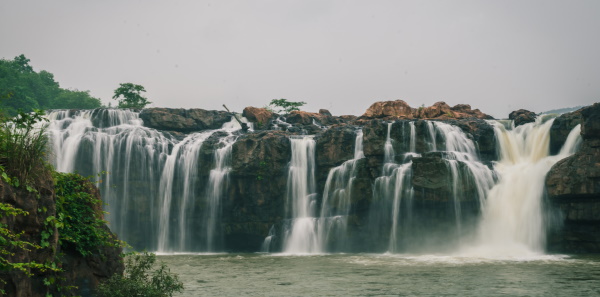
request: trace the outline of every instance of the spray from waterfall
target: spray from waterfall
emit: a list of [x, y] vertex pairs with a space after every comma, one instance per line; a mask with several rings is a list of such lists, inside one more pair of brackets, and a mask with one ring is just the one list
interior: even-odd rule
[[311, 253], [320, 252], [319, 245], [317, 239], [315, 210], [316, 196], [315, 169], [315, 141], [312, 136], [304, 136], [299, 138], [290, 138], [292, 158], [290, 162], [287, 181], [286, 202], [286, 214], [290, 221], [290, 227], [285, 236], [283, 252], [287, 253]]
[[544, 182], [546, 174], [556, 162], [574, 153], [581, 140], [579, 125], [572, 130], [558, 155], [553, 156], [549, 155], [549, 131], [553, 120], [543, 122], [541, 118], [537, 122], [522, 125], [512, 130], [506, 130], [505, 126], [498, 123], [494, 124], [501, 159], [494, 167], [500, 178], [499, 182], [491, 189], [482, 210], [481, 221], [479, 227], [477, 240], [474, 246], [466, 247], [461, 251], [463, 254], [486, 257], [521, 256], [543, 253], [545, 245], [546, 225], [543, 208]]

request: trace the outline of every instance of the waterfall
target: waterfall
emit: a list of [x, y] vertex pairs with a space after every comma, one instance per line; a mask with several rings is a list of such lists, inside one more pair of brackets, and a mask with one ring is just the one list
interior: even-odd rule
[[290, 223], [290, 227], [284, 239], [284, 253], [311, 253], [320, 252], [317, 239], [315, 210], [316, 196], [315, 169], [315, 142], [312, 136], [306, 136], [299, 138], [290, 138], [291, 146], [291, 159], [287, 179], [286, 202], [286, 216], [291, 219]]
[[464, 254], [487, 256], [506, 256], [535, 254], [544, 252], [546, 228], [545, 217], [543, 210], [544, 183], [546, 174], [556, 162], [574, 153], [581, 139], [579, 125], [571, 131], [566, 142], [558, 155], [553, 156], [549, 155], [549, 132], [553, 119], [542, 123], [540, 118], [537, 122], [522, 125], [512, 130], [506, 130], [504, 125], [497, 123], [494, 126], [501, 158], [495, 167], [500, 179], [498, 183], [490, 190], [487, 200], [483, 207], [477, 242], [472, 246], [463, 250]]
[[358, 161], [364, 158], [363, 145], [363, 135], [362, 130], [357, 130], [356, 135], [353, 159], [347, 161], [329, 171], [323, 193], [323, 197], [317, 233], [320, 251], [341, 251], [348, 248], [347, 243], [347, 236], [346, 232], [352, 197], [352, 188], [354, 179], [356, 178]]
[[[474, 143], [459, 127], [436, 121], [401, 121], [403, 122], [389, 123], [384, 148], [384, 163], [382, 167], [382, 175], [375, 180], [370, 215], [369, 230], [381, 238], [387, 239], [388, 244], [386, 248], [387, 252], [398, 252], [410, 249], [420, 250], [434, 247], [440, 243], [449, 244], [460, 241], [462, 236], [467, 232], [463, 225], [466, 218], [463, 209], [475, 203], [483, 203], [490, 188], [494, 185], [495, 177], [493, 171], [479, 160], [478, 151]], [[423, 216], [428, 205], [420, 189], [420, 200], [415, 200], [415, 189], [413, 185], [413, 161], [416, 157], [426, 160], [441, 158], [448, 170], [448, 199], [451, 205], [439, 215], [444, 215], [449, 212], [454, 218], [454, 226], [436, 226], [435, 222]], [[401, 128], [399, 148], [405, 149], [397, 153], [394, 149], [394, 140], [391, 136], [392, 126]], [[425, 143], [418, 144], [417, 139], [424, 139]], [[423, 220], [432, 221], [425, 224]], [[402, 158], [397, 158], [401, 154]]]
[[[108, 213], [106, 217], [113, 232], [136, 248], [167, 252], [200, 251], [214, 251], [219, 248], [218, 239], [222, 236], [219, 226], [221, 198], [225, 190], [230, 165], [231, 148], [236, 138], [233, 132], [241, 128], [233, 119], [220, 129], [193, 133], [180, 140], [168, 133], [145, 127], [137, 112], [119, 109], [98, 109], [76, 111], [58, 110], [49, 112], [50, 123], [48, 131], [52, 148], [51, 161], [58, 171], [79, 173], [87, 177], [106, 171], [99, 186]], [[202, 164], [200, 158], [202, 146], [211, 138], [217, 138], [213, 159], [215, 164], [207, 179], [198, 171]], [[205, 212], [201, 219], [196, 216], [197, 212]]]
[[207, 229], [206, 241], [204, 250], [212, 252], [217, 251], [220, 247], [221, 243], [220, 234], [222, 234], [221, 229], [219, 225], [221, 221], [221, 201], [228, 183], [228, 176], [231, 169], [231, 158], [232, 146], [237, 138], [230, 133], [228, 137], [220, 138], [220, 144], [224, 146], [214, 151], [214, 156], [216, 167], [211, 170], [206, 188], [207, 188], [206, 197], [207, 197], [208, 207], [203, 216], [206, 221], [206, 231]]
[[[97, 110], [68, 111], [64, 110], [50, 112], [48, 116], [50, 120], [48, 130], [50, 142], [52, 146], [51, 162], [59, 172], [77, 172], [85, 176], [93, 176], [102, 172], [107, 172], [99, 186], [103, 199], [106, 204], [105, 209], [108, 213], [107, 219], [112, 230], [122, 239], [132, 244], [137, 244], [152, 250], [156, 248], [156, 235], [158, 228], [159, 215], [156, 210], [156, 205], [159, 198], [157, 180], [174, 139], [169, 135], [142, 126], [142, 122], [137, 113], [127, 110], [118, 110], [101, 109]], [[143, 197], [144, 203], [138, 203], [134, 197]], [[140, 208], [144, 211], [134, 211]]]

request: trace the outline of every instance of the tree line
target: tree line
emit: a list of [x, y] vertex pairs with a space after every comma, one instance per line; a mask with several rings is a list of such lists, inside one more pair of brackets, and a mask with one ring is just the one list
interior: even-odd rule
[[[30, 64], [30, 60], [22, 54], [11, 60], [0, 59], [0, 112], [6, 116], [16, 116], [20, 111], [28, 113], [37, 110], [62, 109], [91, 109], [103, 107], [101, 100], [90, 95], [89, 91], [84, 91], [61, 88], [59, 84], [54, 78], [53, 74], [45, 70], [36, 72]], [[121, 83], [114, 93], [113, 99], [118, 100], [118, 108], [133, 108], [140, 109], [151, 103], [141, 94], [146, 91], [143, 86], [130, 83]]]

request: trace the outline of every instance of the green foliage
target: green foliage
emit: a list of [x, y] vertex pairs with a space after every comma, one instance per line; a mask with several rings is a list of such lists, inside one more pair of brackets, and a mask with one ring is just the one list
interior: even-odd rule
[[43, 117], [45, 112], [37, 110], [32, 113], [25, 113], [21, 112], [15, 117], [5, 122], [0, 123], [0, 163], [3, 167], [7, 176], [12, 176], [11, 184], [18, 187], [21, 184], [31, 184], [38, 177], [46, 173], [44, 158], [46, 149], [47, 139], [45, 132], [45, 126], [43, 122], [48, 121]]
[[107, 223], [103, 220], [102, 201], [93, 194], [95, 190], [92, 183], [88, 179], [77, 174], [54, 172], [55, 186], [55, 190], [57, 199], [56, 204], [57, 213], [56, 217], [51, 216], [45, 222], [59, 229], [59, 240], [61, 247], [74, 249], [83, 256], [89, 256], [99, 252], [101, 247], [121, 247], [125, 244], [115, 238], [105, 225]]
[[[0, 107], [4, 113], [10, 116], [16, 116], [19, 110], [26, 112], [30, 112], [36, 109], [56, 109], [79, 108], [97, 108], [101, 106], [100, 100], [96, 98], [90, 97], [89, 92], [73, 91], [60, 88], [59, 84], [55, 81], [52, 73], [42, 70], [37, 74], [29, 64], [30, 60], [23, 55], [20, 55], [11, 60], [0, 59]], [[69, 95], [71, 93], [76, 93], [77, 96]]]
[[183, 288], [183, 283], [179, 281], [178, 276], [170, 272], [167, 266], [161, 262], [156, 269], [152, 270], [155, 266], [156, 258], [155, 254], [144, 252], [145, 253], [132, 255], [126, 258], [124, 275], [114, 275], [109, 279], [98, 287], [97, 297], [129, 297], [134, 296], [157, 297], [171, 297], [176, 292], [182, 292]]
[[129, 83], [121, 83], [119, 88], [114, 91], [113, 99], [118, 100], [118, 108], [125, 108], [142, 109], [147, 105], [151, 103], [144, 97], [141, 94], [146, 91], [144, 87], [140, 85]]
[[271, 100], [270, 104], [268, 105], [273, 107], [272, 109], [279, 113], [289, 114], [292, 111], [296, 111], [301, 110], [298, 108], [306, 104], [306, 102], [292, 102], [282, 98], [283, 99], [275, 99]]
[[[25, 232], [23, 231], [16, 233], [9, 229], [7, 224], [0, 223], [0, 271], [19, 271], [29, 277], [33, 276], [32, 270], [36, 270], [40, 272], [44, 272], [48, 271], [53, 272], [61, 271], [55, 263], [36, 263], [35, 261], [29, 262], [16, 262], [11, 259], [17, 251], [30, 251], [43, 248], [42, 246], [26, 241], [22, 240], [21, 237]], [[28, 212], [5, 203], [0, 203], [0, 217], [1, 221], [7, 221], [8, 217], [24, 216], [28, 215]], [[0, 289], [0, 293], [6, 293], [4, 290]], [[5, 281], [0, 279], [0, 282], [5, 283]]]

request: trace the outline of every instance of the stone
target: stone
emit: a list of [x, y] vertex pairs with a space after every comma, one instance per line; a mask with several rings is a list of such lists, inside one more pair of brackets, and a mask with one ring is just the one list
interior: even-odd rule
[[331, 117], [332, 115], [330, 111], [326, 109], [319, 109], [319, 112], [318, 113], [325, 116], [329, 116]]
[[524, 109], [521, 109], [514, 111], [509, 114], [509, 119], [514, 121], [514, 123], [515, 127], [528, 123], [535, 122], [537, 115], [533, 112]]
[[569, 134], [574, 127], [583, 123], [582, 119], [581, 110], [563, 114], [554, 119], [550, 131], [550, 153], [554, 155], [558, 153], [566, 141]]
[[382, 101], [373, 103], [362, 116], [368, 118], [385, 118], [389, 117], [394, 118], [405, 118], [412, 119], [413, 117], [414, 109], [409, 106], [405, 101], [401, 100], [397, 100], [395, 101]]
[[247, 107], [243, 111], [242, 116], [246, 118], [249, 121], [255, 123], [255, 129], [263, 129], [268, 128], [270, 120], [271, 120], [275, 114], [265, 108]]
[[[577, 111], [581, 113], [582, 127], [582, 133], [583, 142], [579, 151], [573, 155], [557, 162], [550, 170], [546, 176], [545, 185], [550, 201], [555, 208], [560, 210], [564, 225], [561, 229], [552, 233], [549, 240], [551, 249], [558, 252], [592, 252], [596, 253], [600, 251], [600, 196], [600, 104], [596, 103]], [[567, 117], [567, 124], [561, 123], [561, 126], [569, 125], [569, 121], [576, 121]]]
[[221, 128], [223, 124], [231, 120], [231, 114], [224, 111], [220, 111], [197, 109], [184, 109], [162, 108], [149, 108], [141, 110], [140, 117], [144, 122], [144, 126], [161, 130], [183, 132], [187, 133], [200, 131], [210, 129], [217, 129]]

